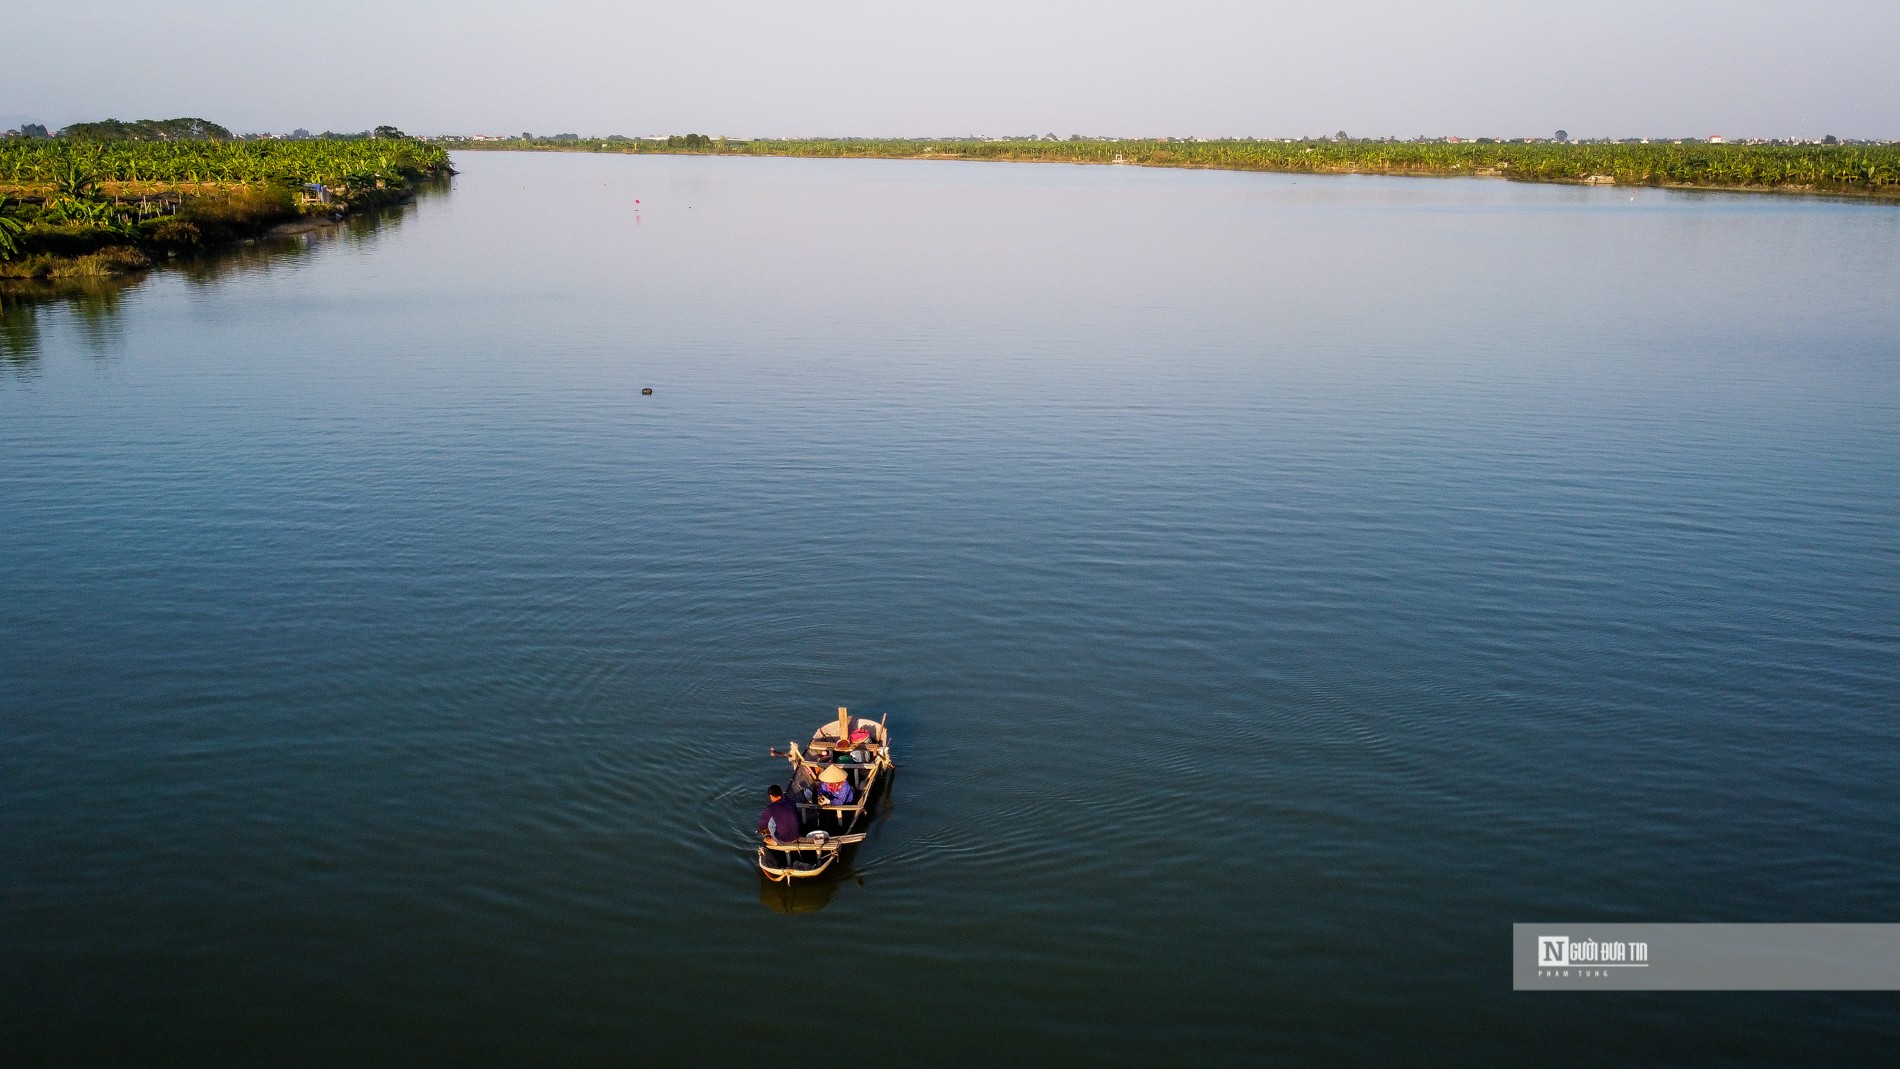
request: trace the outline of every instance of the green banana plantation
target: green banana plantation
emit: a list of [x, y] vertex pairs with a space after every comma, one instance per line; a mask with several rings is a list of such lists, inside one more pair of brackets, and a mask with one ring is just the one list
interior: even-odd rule
[[451, 174], [447, 150], [406, 137], [280, 141], [164, 140], [103, 140], [64, 137], [0, 139], [0, 277], [44, 277], [68, 273], [109, 273], [148, 265], [151, 254], [172, 254], [248, 237], [265, 227], [313, 213], [337, 214], [406, 199], [416, 184]]
[[204, 183], [274, 183], [290, 187], [313, 183], [341, 185], [351, 180], [406, 183], [446, 172], [447, 150], [412, 139], [263, 140], [257, 141], [96, 141], [62, 138], [13, 138], [0, 141], [0, 186], [30, 187], [53, 184], [76, 166], [101, 183], [199, 184]]

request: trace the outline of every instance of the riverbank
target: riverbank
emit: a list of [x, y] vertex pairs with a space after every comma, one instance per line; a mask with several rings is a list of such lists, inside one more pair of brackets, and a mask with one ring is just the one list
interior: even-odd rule
[[435, 144], [457, 151], [565, 151], [622, 153], [1074, 163], [1320, 174], [1355, 174], [1433, 177], [1487, 177], [1530, 182], [1850, 196], [1900, 200], [1900, 145], [1732, 145], [1717, 143], [1402, 142], [1315, 139], [1302, 141], [912, 140], [839, 139], [817, 140], [722, 140], [692, 135], [661, 140], [599, 139], [435, 140]]
[[322, 224], [410, 200], [419, 184], [452, 175], [446, 150], [406, 138], [257, 142], [88, 142], [62, 139], [0, 141], [0, 281], [100, 278], [136, 273], [165, 261], [249, 242], [285, 225]]

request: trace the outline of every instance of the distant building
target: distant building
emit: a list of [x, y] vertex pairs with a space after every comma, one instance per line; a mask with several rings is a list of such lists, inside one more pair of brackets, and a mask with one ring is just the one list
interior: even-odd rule
[[1723, 144], [1727, 142], [1722, 135], [1711, 135], [1708, 139], [1708, 143], [1713, 144]]

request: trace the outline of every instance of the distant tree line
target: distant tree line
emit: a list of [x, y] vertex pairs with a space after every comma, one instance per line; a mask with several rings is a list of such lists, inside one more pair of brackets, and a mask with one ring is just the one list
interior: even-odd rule
[[[110, 119], [72, 124], [52, 134], [44, 124], [26, 123], [4, 134], [6, 138], [43, 139], [55, 137], [92, 142], [145, 141], [217, 141], [269, 139], [270, 135], [237, 135], [224, 126], [201, 118], [183, 117], [163, 120], [148, 119], [129, 121]], [[373, 129], [352, 133], [326, 131], [318, 136], [300, 128], [290, 135], [291, 139], [360, 140], [383, 139], [407, 139], [408, 135], [393, 125], [381, 125]]]
[[682, 152], [719, 152], [726, 144], [737, 144], [726, 139], [697, 133], [638, 139], [619, 134], [602, 137], [586, 137], [573, 133], [539, 135], [525, 131], [517, 135], [506, 137], [469, 137], [449, 136], [430, 138], [432, 142], [459, 148], [598, 151], [605, 149], [627, 152], [638, 152], [644, 150]]
[[1414, 175], [1474, 175], [1543, 182], [1809, 190], [1900, 197], [1900, 144], [1756, 144], [1726, 144], [1693, 140], [1646, 143], [1569, 141], [1567, 132], [1552, 140], [1399, 141], [1390, 139], [1354, 140], [1341, 130], [1333, 137], [1292, 140], [1108, 139], [1059, 139], [1053, 133], [1016, 138], [920, 139], [835, 138], [743, 141], [692, 134], [637, 141], [602, 138], [572, 142], [442, 139], [459, 149], [559, 149], [618, 152], [711, 152], [762, 156], [961, 159], [1093, 163], [1306, 173], [1348, 173]]
[[129, 122], [113, 119], [73, 124], [60, 131], [60, 137], [90, 141], [198, 141], [207, 140], [224, 141], [233, 139], [231, 131], [222, 125], [200, 118], [184, 117], [164, 120], [145, 119]]

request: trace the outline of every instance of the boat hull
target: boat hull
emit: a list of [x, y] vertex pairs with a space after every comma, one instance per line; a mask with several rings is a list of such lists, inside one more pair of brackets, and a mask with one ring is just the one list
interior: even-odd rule
[[770, 879], [777, 881], [817, 877], [827, 872], [837, 860], [840, 851], [836, 849], [822, 851], [793, 849], [785, 849], [761, 846], [757, 853], [759, 870]]
[[815, 800], [821, 774], [832, 768], [844, 770], [855, 791], [855, 802], [845, 805], [829, 805], [816, 800], [798, 803], [801, 814], [830, 827], [814, 829], [792, 842], [767, 841], [758, 848], [755, 861], [762, 874], [773, 882], [814, 878], [834, 869], [842, 852], [865, 838], [872, 807], [893, 768], [888, 732], [883, 722], [860, 719], [842, 729], [830, 724], [821, 727], [806, 750], [793, 743], [786, 755], [793, 770], [789, 795]]

